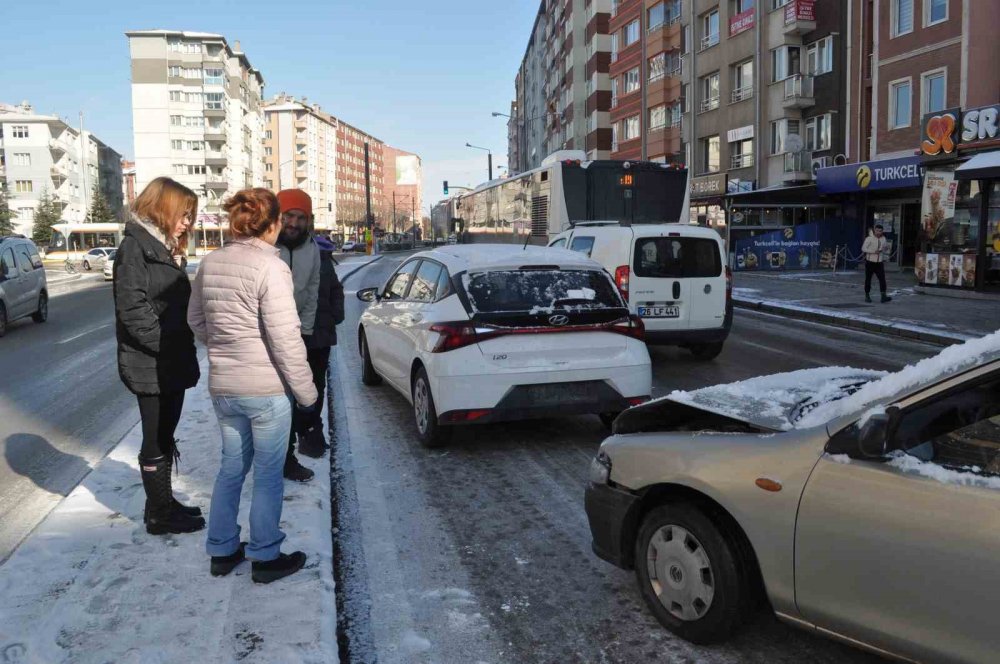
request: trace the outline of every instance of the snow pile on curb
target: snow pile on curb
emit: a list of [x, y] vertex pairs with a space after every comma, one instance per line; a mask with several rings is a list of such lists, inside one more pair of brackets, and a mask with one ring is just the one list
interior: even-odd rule
[[[286, 483], [282, 527], [287, 535], [283, 551], [303, 550], [309, 557], [305, 570], [268, 586], [251, 583], [249, 563], [244, 563], [226, 578], [211, 578], [205, 546], [206, 532], [159, 537], [146, 534], [142, 521], [144, 497], [136, 460], [142, 436], [137, 425], [26, 539], [0, 570], [0, 653], [17, 652], [22, 662], [144, 663], [149, 662], [337, 662], [335, 599], [332, 566], [329, 470], [327, 460], [301, 459], [316, 472], [316, 479], [305, 485]], [[220, 434], [207, 391], [207, 367], [203, 366], [203, 379], [198, 387], [189, 391], [178, 435], [182, 457], [174, 484], [177, 495], [207, 511], [220, 456]], [[252, 486], [252, 472], [242, 496], [240, 521], [245, 539]]]

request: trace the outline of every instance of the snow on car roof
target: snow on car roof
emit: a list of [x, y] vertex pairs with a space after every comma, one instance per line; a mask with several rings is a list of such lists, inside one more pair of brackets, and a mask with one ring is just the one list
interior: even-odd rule
[[853, 394], [841, 400], [824, 404], [803, 417], [796, 425], [800, 428], [822, 425], [836, 418], [859, 413], [877, 404], [892, 401], [921, 387], [935, 383], [987, 362], [1000, 359], [1000, 330], [987, 336], [950, 346], [937, 355], [920, 361], [868, 384]]
[[603, 269], [600, 264], [588, 258], [582, 253], [563, 249], [530, 245], [526, 246], [510, 244], [473, 244], [469, 245], [452, 245], [435, 248], [431, 253], [445, 256], [453, 263], [462, 263], [465, 270], [484, 270], [515, 267], [527, 265], [556, 265], [563, 268]]

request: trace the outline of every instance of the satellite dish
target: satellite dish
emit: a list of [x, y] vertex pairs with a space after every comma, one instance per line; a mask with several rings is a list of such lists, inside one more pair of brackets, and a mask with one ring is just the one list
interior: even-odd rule
[[789, 152], [799, 152], [802, 150], [803, 146], [802, 138], [796, 134], [789, 134], [786, 138], [786, 147]]

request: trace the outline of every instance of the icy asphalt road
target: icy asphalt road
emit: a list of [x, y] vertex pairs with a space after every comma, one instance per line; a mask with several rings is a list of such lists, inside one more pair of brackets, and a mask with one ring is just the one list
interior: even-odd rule
[[81, 480], [90, 469], [138, 420], [134, 399], [118, 379], [111, 284], [92, 279], [81, 289], [51, 297], [48, 322], [39, 326], [28, 319], [11, 325], [6, 336], [0, 340], [0, 562], [6, 559], [17, 544]]
[[[381, 285], [402, 258], [388, 257], [348, 279], [348, 318], [339, 331], [340, 341], [331, 380], [337, 404], [336, 459], [342, 518], [337, 535], [342, 554], [338, 583], [342, 659], [353, 662], [711, 662], [881, 662], [865, 654], [781, 624], [765, 614], [727, 646], [707, 648], [693, 646], [670, 635], [645, 611], [633, 575], [610, 566], [594, 556], [582, 501], [588, 465], [605, 433], [595, 416], [466, 428], [445, 449], [427, 451], [416, 442], [409, 404], [389, 387], [367, 388], [361, 385], [356, 335], [357, 320], [363, 306], [352, 294], [358, 288]], [[835, 364], [891, 369], [938, 351], [932, 347], [739, 311], [734, 332], [723, 354], [711, 363], [696, 362], [685, 350], [653, 349], [655, 395], [788, 370]]]

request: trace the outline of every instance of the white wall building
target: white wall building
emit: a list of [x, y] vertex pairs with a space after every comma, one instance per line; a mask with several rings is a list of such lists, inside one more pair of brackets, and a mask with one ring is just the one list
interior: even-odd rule
[[120, 213], [122, 206], [121, 194], [122, 184], [121, 155], [106, 145], [91, 133], [72, 126], [57, 116], [36, 114], [26, 101], [19, 105], [0, 104], [0, 186], [7, 190], [11, 210], [15, 213], [15, 232], [30, 236], [36, 208], [43, 194], [48, 193], [62, 208], [61, 216], [64, 221], [81, 222], [86, 220], [95, 189], [101, 191], [115, 215]]
[[131, 56], [133, 123], [137, 193], [158, 176], [169, 176], [194, 190], [199, 196], [199, 212], [218, 216], [224, 198], [243, 188], [263, 185], [264, 166], [262, 149], [263, 121], [261, 106], [264, 82], [260, 73], [251, 66], [238, 41], [231, 48], [223, 36], [217, 34], [161, 30], [127, 32]]

